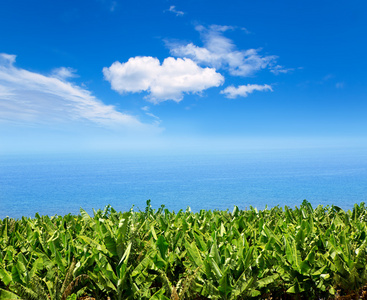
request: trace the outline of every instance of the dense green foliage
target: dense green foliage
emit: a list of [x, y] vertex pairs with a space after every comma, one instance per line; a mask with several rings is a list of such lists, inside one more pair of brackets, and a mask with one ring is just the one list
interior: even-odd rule
[[366, 264], [367, 252], [366, 236], [367, 232], [367, 209], [364, 204], [355, 205], [353, 211], [346, 212], [335, 206], [313, 208], [305, 200], [300, 207], [293, 209], [276, 207], [259, 211], [253, 208], [243, 211], [235, 207], [233, 211], [201, 211], [195, 214], [189, 209], [175, 213], [161, 207], [157, 210], [152, 209], [149, 200], [145, 211], [117, 212], [109, 206], [104, 210], [94, 211], [94, 217], [89, 216], [83, 209], [78, 217], [72, 215], [47, 217], [36, 214], [35, 218], [9, 219], [0, 220], [0, 299], [48, 299], [57, 300], [76, 299], [82, 295], [90, 295], [97, 299], [194, 299], [290, 299], [294, 298], [313, 299], [326, 299], [345, 294], [360, 293], [367, 282]]

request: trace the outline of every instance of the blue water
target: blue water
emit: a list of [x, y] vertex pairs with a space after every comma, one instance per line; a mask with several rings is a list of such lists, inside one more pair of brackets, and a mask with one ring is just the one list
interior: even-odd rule
[[39, 155], [0, 155], [0, 218], [8, 217], [19, 218], [24, 215], [33, 217], [35, 213], [53, 215], [78, 214], [80, 207], [91, 213], [93, 208], [98, 209], [110, 204], [117, 210], [128, 210], [134, 205], [135, 210], [144, 210], [146, 201], [151, 198], [153, 207], [159, 207], [162, 203], [171, 210], [186, 209], [189, 205], [194, 212], [203, 209], [233, 209], [234, 204], [243, 209], [253, 206], [262, 209], [267, 205], [271, 207], [278, 205], [299, 206], [305, 198], [314, 205], [337, 205], [345, 209], [351, 209], [355, 203], [367, 202], [367, 151], [346, 149], [322, 150], [302, 150], [250, 151], [239, 153], [180, 155], [109, 154]]

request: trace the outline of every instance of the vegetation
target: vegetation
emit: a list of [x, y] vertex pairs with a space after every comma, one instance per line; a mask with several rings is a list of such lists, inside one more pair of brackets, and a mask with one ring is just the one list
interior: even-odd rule
[[103, 210], [94, 211], [93, 218], [84, 210], [77, 216], [70, 215], [49, 217], [36, 214], [35, 218], [24, 218], [17, 220], [6, 218], [0, 221], [0, 299], [28, 299], [75, 300], [88, 295], [96, 299], [271, 299], [320, 299], [365, 297], [364, 287], [367, 282], [366, 262], [367, 256], [367, 209], [363, 203], [346, 212], [335, 206], [314, 208], [305, 200], [299, 208], [277, 207], [260, 211], [252, 207], [244, 211], [234, 207], [233, 211], [210, 211], [191, 212], [189, 208], [185, 211], [171, 212], [163, 207], [153, 210], [148, 200], [145, 211], [116, 212], [110, 205]]

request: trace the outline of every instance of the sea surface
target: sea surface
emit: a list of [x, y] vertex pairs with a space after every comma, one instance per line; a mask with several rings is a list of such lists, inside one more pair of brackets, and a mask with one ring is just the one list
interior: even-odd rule
[[81, 207], [91, 214], [93, 209], [102, 209], [109, 203], [114, 209], [126, 211], [133, 207], [136, 211], [145, 209], [147, 200], [151, 199], [152, 207], [157, 208], [164, 204], [168, 209], [176, 211], [190, 207], [193, 212], [201, 209], [232, 210], [235, 204], [243, 210], [251, 206], [261, 209], [278, 206], [298, 207], [305, 198], [314, 206], [321, 205], [336, 205], [346, 210], [351, 209], [355, 203], [367, 202], [367, 153], [362, 149], [333, 149], [279, 150], [246, 151], [234, 153], [171, 154], [110, 154], [16, 155], [0, 155], [0, 219], [8, 216], [12, 218], [34, 217], [35, 213], [53, 215], [78, 214]]

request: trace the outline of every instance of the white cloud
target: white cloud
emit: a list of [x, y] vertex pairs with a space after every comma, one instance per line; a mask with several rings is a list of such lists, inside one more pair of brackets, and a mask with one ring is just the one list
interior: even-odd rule
[[247, 34], [251, 34], [251, 33], [247, 28], [244, 27], [240, 28], [240, 29]]
[[249, 76], [258, 71], [275, 65], [277, 57], [273, 55], [269, 56], [264, 56], [259, 54], [260, 49], [237, 50], [235, 45], [232, 40], [224, 36], [223, 33], [234, 28], [230, 26], [223, 26], [213, 25], [208, 28], [201, 26], [197, 26], [196, 29], [200, 33], [204, 46], [204, 47], [197, 46], [192, 43], [187, 44], [167, 43], [168, 46], [172, 55], [180, 57], [186, 57], [190, 58], [196, 62], [207, 66], [214, 67], [218, 69], [223, 68], [228, 70], [231, 75], [238, 76]]
[[231, 86], [228, 87], [221, 91], [221, 94], [225, 94], [227, 98], [229, 98], [233, 99], [239, 96], [242, 97], [246, 97], [254, 91], [273, 91], [270, 85], [265, 84], [265, 85], [252, 84], [248, 84], [246, 85], [242, 85], [237, 87]]
[[158, 125], [157, 126], [161, 124], [162, 121], [161, 120], [159, 117], [151, 113], [147, 112], [146, 115], [154, 119], [154, 124]]
[[290, 73], [288, 72], [294, 71], [294, 68], [284, 68], [284, 67], [280, 65], [277, 65], [270, 67], [270, 72], [271, 72], [276, 75]]
[[4, 122], [18, 124], [50, 124], [55, 127], [58, 124], [82, 123], [93, 126], [113, 128], [119, 130], [133, 129], [140, 130], [144, 130], [153, 127], [152, 125], [146, 125], [140, 122], [136, 117], [117, 111], [114, 106], [106, 105], [93, 95], [89, 91], [65, 80], [73, 74], [70, 69], [65, 68], [61, 68], [54, 75], [48, 76], [18, 68], [13, 65], [16, 57], [14, 55], [0, 54], [0, 122]]
[[12, 89], [6, 86], [4, 86], [0, 84], [0, 99], [7, 99], [11, 98], [11, 97], [13, 94]]
[[175, 6], [172, 5], [168, 10], [168, 11], [173, 13], [177, 15], [175, 16], [183, 16], [184, 14], [184, 12], [182, 11], [177, 10]]
[[148, 56], [143, 57], [132, 57], [126, 63], [114, 62], [109, 68], [105, 67], [103, 71], [105, 79], [110, 82], [113, 89], [122, 94], [128, 92], [133, 93], [147, 91], [150, 95], [146, 98], [153, 103], [157, 103], [168, 100], [181, 101], [184, 93], [199, 93], [211, 87], [217, 87], [224, 83], [224, 77], [213, 68], [200, 68], [193, 60], [186, 58], [182, 59], [169, 57], [164, 60], [161, 65], [159, 59]]
[[54, 69], [52, 72], [52, 76], [61, 80], [65, 80], [69, 78], [73, 78], [78, 77], [76, 74], [76, 70], [72, 68], [60, 67], [61, 68]]
[[15, 62], [16, 58], [16, 55], [12, 55], [4, 53], [0, 53], [0, 66], [8, 67], [12, 66]]
[[141, 108], [145, 113], [148, 116], [155, 119], [154, 123], [158, 125], [162, 122], [160, 118], [152, 113], [149, 112], [150, 108], [149, 106], [145, 106]]

